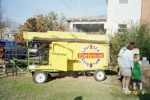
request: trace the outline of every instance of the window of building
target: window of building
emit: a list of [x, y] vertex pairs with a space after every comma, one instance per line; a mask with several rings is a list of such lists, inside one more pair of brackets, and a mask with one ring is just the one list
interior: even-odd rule
[[128, 4], [128, 0], [119, 0], [119, 4]]
[[127, 24], [118, 24], [118, 28], [119, 26], [118, 31], [119, 32], [123, 32], [127, 31]]

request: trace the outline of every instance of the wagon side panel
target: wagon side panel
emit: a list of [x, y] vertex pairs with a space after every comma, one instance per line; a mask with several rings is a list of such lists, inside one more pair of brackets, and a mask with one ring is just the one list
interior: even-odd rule
[[68, 67], [67, 70], [70, 71], [81, 71], [92, 70], [103, 69], [107, 69], [108, 67], [108, 46], [109, 48], [108, 44], [99, 44], [83, 43], [70, 43], [68, 44], [68, 48], [71, 48], [69, 49], [71, 50], [67, 49], [67, 61], [68, 59], [67, 63]]

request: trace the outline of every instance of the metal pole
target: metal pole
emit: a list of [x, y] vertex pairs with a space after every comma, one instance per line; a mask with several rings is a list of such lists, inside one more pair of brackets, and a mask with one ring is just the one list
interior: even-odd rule
[[29, 55], [30, 57], [29, 52], [29, 41], [27, 39], [26, 43], [27, 49], [27, 65], [29, 68], [29, 62], [30, 64], [29, 59]]

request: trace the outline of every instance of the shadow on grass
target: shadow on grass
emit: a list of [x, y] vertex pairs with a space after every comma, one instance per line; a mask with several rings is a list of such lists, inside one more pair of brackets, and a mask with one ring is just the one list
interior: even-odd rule
[[75, 100], [82, 100], [82, 96], [79, 96], [74, 99]]
[[140, 100], [150, 100], [150, 94], [148, 93], [147, 93], [143, 94], [144, 95], [140, 94], [138, 95], [139, 99]]
[[62, 72], [57, 76], [51, 76], [49, 73], [47, 82], [52, 81], [56, 79], [62, 79], [60, 78], [70, 77], [77, 78], [81, 75], [76, 75], [72, 72]]
[[[67, 77], [77, 78], [81, 76], [91, 77], [92, 76], [93, 78], [93, 73], [90, 75], [85, 74], [87, 73], [81, 72], [60, 72], [59, 75], [54, 77], [48, 76], [48, 83], [49, 81], [53, 81], [53, 80]], [[106, 78], [104, 80], [108, 79], [107, 78], [107, 75], [117, 75], [118, 73], [114, 71], [111, 71], [107, 70], [109, 71], [105, 71], [106, 75]]]
[[117, 75], [118, 73], [114, 71], [107, 70], [105, 71], [106, 75]]
[[81, 71], [81, 73], [73, 72], [61, 72], [59, 76], [56, 78], [61, 78], [70, 77], [77, 78], [81, 76], [85, 76], [84, 75]]

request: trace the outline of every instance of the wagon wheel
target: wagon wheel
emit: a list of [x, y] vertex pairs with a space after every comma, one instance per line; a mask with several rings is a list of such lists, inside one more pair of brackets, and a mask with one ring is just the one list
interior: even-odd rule
[[45, 83], [46, 82], [48, 78], [48, 74], [46, 72], [40, 71], [38, 71], [34, 73], [33, 77], [33, 81], [36, 83]]
[[97, 81], [101, 81], [105, 80], [106, 76], [106, 75], [104, 71], [99, 69], [100, 70], [96, 70], [94, 74], [94, 79]]

